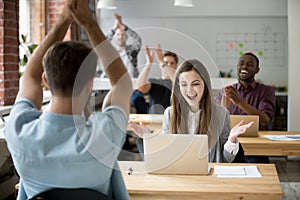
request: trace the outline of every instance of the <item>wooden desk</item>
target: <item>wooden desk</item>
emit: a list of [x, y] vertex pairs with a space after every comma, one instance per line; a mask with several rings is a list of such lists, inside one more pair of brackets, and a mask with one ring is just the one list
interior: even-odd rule
[[164, 117], [164, 115], [162, 114], [130, 114], [129, 116], [129, 120], [130, 120], [137, 123], [142, 122], [148, 127], [151, 129], [149, 130], [162, 130], [162, 125]]
[[259, 136], [257, 137], [239, 137], [239, 139], [244, 150], [245, 155], [256, 155], [277, 156], [300, 156], [300, 141], [275, 141], [262, 137], [265, 135], [293, 135], [300, 134], [300, 132], [275, 131], [265, 131], [263, 132], [259, 132]]
[[[144, 172], [144, 162], [136, 161], [119, 161], [119, 163], [127, 189], [132, 200], [137, 199], [176, 199], [180, 200], [185, 199], [230, 199], [230, 200], [235, 199], [280, 199], [282, 195], [282, 191], [274, 163], [272, 164], [257, 164], [259, 170], [262, 175], [262, 178], [235, 178], [237, 179], [229, 178], [217, 178], [213, 172], [206, 176], [180, 175], [152, 175]], [[250, 165], [248, 164], [237, 164], [227, 163], [219, 164], [217, 165]], [[128, 175], [128, 171], [129, 167], [132, 167], [133, 171], [131, 175]]]

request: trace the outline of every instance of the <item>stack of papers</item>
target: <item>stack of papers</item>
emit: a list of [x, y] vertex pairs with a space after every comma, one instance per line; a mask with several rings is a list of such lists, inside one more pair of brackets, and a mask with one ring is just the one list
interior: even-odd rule
[[300, 140], [300, 135], [264, 135], [264, 137], [271, 140], [282, 141], [291, 141]]
[[258, 172], [257, 166], [214, 166], [214, 172], [218, 178], [261, 178], [262, 176], [259, 171]]

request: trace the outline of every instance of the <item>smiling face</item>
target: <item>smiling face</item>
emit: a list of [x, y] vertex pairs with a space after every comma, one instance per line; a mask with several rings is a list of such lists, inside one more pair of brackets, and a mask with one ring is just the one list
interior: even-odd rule
[[128, 37], [125, 31], [119, 28], [115, 31], [115, 33], [114, 37], [118, 45], [118, 46], [122, 47], [126, 45], [126, 42]]
[[200, 76], [195, 70], [191, 70], [191, 71], [182, 72], [179, 76], [179, 83], [180, 91], [183, 97], [188, 104], [191, 108], [192, 111], [195, 112], [199, 110], [199, 107], [200, 101], [203, 95], [205, 86], [203, 80]]
[[163, 59], [164, 63], [165, 63], [173, 69], [176, 70], [177, 66], [177, 64], [174, 57], [170, 56], [164, 56]]
[[241, 56], [238, 62], [237, 69], [237, 73], [240, 81], [249, 82], [251, 82], [253, 79], [254, 81], [255, 74], [259, 72], [259, 69], [258, 64], [255, 58], [251, 55], [245, 55]]

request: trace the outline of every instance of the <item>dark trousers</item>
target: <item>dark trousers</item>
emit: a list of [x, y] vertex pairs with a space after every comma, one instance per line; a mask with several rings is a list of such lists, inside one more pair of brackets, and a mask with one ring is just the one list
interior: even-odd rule
[[145, 95], [137, 90], [135, 90], [132, 95], [131, 100], [131, 106], [135, 108], [136, 109], [136, 113], [139, 114], [147, 114], [148, 112], [148, 105], [145, 100], [144, 96]]
[[268, 156], [246, 156], [244, 155], [244, 151], [240, 142], [239, 146], [239, 150], [234, 160], [233, 159], [233, 163], [266, 163], [266, 164], [270, 163]]

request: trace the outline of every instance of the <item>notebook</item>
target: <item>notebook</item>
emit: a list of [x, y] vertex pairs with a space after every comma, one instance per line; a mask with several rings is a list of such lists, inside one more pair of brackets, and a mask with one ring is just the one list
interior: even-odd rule
[[209, 173], [208, 154], [208, 140], [207, 135], [178, 134], [144, 134], [144, 149], [145, 169], [147, 173], [156, 174], [194, 174], [205, 175]]
[[250, 128], [246, 130], [247, 131], [239, 136], [240, 137], [256, 137], [258, 136], [259, 124], [259, 116], [257, 115], [230, 115], [231, 127], [231, 128], [233, 127], [242, 120], [246, 121], [245, 122], [245, 123], [249, 123], [249, 122], [253, 121], [254, 123]]

